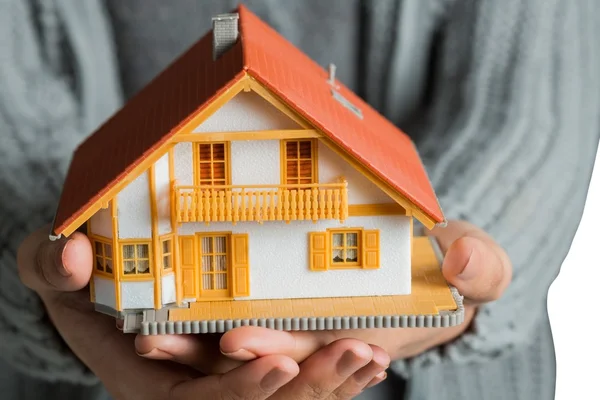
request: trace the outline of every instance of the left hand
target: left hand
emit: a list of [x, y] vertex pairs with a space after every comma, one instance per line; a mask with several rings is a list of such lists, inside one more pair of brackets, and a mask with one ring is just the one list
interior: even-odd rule
[[205, 337], [192, 335], [162, 336], [138, 336], [136, 343], [138, 351], [149, 358], [167, 359], [195, 366], [205, 373], [223, 373], [247, 361], [268, 355], [278, 354], [288, 356], [300, 363], [321, 348], [342, 338], [352, 338], [381, 347], [395, 360], [415, 356], [431, 348], [448, 343], [466, 331], [475, 315], [478, 305], [498, 299], [506, 289], [512, 278], [512, 268], [508, 255], [489, 235], [471, 224], [461, 221], [451, 221], [446, 228], [436, 228], [428, 234], [436, 237], [445, 256], [442, 267], [442, 272], [448, 283], [456, 287], [465, 298], [465, 323], [449, 328], [414, 328], [319, 331], [301, 331], [285, 332], [256, 327], [240, 327], [215, 338], [214, 347], [207, 344]]

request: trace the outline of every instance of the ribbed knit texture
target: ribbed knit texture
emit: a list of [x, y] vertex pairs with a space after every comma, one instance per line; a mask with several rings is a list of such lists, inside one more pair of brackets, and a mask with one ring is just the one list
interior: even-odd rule
[[[341, 79], [412, 136], [420, 150], [447, 217], [465, 219], [480, 225], [506, 248], [514, 264], [514, 281], [501, 301], [481, 307], [472, 330], [451, 344], [395, 364], [392, 369], [409, 379], [407, 399], [472, 400], [552, 399], [554, 388], [554, 352], [546, 314], [546, 294], [572, 242], [582, 211], [600, 131], [600, 48], [594, 43], [600, 35], [600, 4], [594, 0], [382, 0], [372, 1], [346, 0], [250, 0], [248, 6], [322, 65], [335, 61]], [[27, 232], [50, 220], [68, 159], [73, 147], [119, 104], [118, 80], [111, 54], [112, 38], [106, 27], [100, 1], [40, 0], [30, 7], [24, 1], [4, 0], [0, 2], [0, 269], [0, 356], [17, 369], [41, 379], [91, 383], [86, 371], [58, 340], [36, 298], [18, 283], [14, 258], [17, 245]], [[129, 97], [210, 27], [210, 15], [231, 9], [236, 2], [190, 0], [171, 3], [154, 0], [109, 1], [123, 88]], [[90, 388], [90, 393], [64, 397], [98, 399], [98, 388]], [[0, 389], [24, 384], [24, 379], [0, 382]], [[381, 398], [371, 391], [362, 398]], [[34, 393], [12, 398], [38, 398]]]

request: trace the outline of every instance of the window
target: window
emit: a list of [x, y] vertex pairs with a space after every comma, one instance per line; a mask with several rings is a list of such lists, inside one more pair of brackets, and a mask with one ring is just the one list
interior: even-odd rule
[[227, 236], [201, 236], [201, 273], [202, 283], [201, 287], [203, 291], [215, 291], [228, 289], [227, 279], [228, 263], [228, 253]]
[[171, 237], [163, 239], [161, 244], [162, 254], [162, 264], [164, 270], [171, 270], [173, 267], [173, 252], [172, 245], [173, 245]]
[[227, 143], [197, 143], [195, 156], [196, 162], [196, 172], [195, 174], [196, 184], [202, 186], [212, 186], [227, 185], [229, 180], [228, 177], [228, 169], [229, 149]]
[[311, 139], [306, 140], [287, 140], [283, 142], [282, 154], [284, 158], [283, 163], [283, 183], [292, 185], [303, 184], [311, 184], [317, 182], [316, 151], [316, 141]]
[[128, 243], [122, 245], [123, 265], [123, 273], [126, 275], [150, 275], [150, 243]]
[[331, 267], [333, 268], [337, 267], [356, 266], [360, 266], [359, 257], [361, 253], [360, 232], [358, 231], [351, 231], [337, 232], [333, 231], [331, 235], [332, 250], [331, 261]]
[[110, 242], [96, 239], [94, 239], [94, 246], [96, 263], [96, 271], [102, 272], [113, 275], [113, 260], [112, 245]]
[[351, 228], [347, 229], [340, 228], [321, 232], [309, 232], [309, 269], [312, 271], [323, 271], [340, 269], [378, 269], [381, 267], [380, 262], [380, 233], [378, 229], [370, 230], [365, 230], [361, 228]]

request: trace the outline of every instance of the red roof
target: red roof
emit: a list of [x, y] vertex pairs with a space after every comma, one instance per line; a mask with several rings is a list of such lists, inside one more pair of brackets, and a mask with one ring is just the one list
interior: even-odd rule
[[54, 233], [60, 234], [88, 209], [98, 202], [112, 188], [129, 174], [134, 168], [177, 132], [179, 128], [247, 73], [272, 91], [292, 108], [373, 173], [412, 202], [435, 222], [443, 222], [444, 217], [419, 156], [410, 138], [339, 82], [336, 91], [361, 110], [362, 119], [340, 104], [332, 95], [327, 72], [246, 8], [239, 6], [240, 40], [214, 62], [212, 58], [212, 31], [206, 35], [160, 74], [84, 142], [79, 147], [75, 153], [68, 172], [54, 223]]

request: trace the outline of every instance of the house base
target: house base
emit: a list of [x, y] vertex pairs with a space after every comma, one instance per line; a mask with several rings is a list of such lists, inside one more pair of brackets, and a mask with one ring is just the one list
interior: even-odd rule
[[140, 333], [144, 335], [175, 334], [222, 333], [237, 327], [246, 325], [263, 327], [280, 330], [314, 330], [388, 328], [428, 328], [457, 326], [464, 321], [463, 299], [456, 289], [448, 285], [441, 272], [442, 254], [435, 240], [424, 237], [417, 237], [413, 242], [412, 279], [412, 290], [410, 295], [331, 298], [223, 301], [190, 303], [187, 307], [178, 307], [129, 313], [124, 315], [124, 333]]

